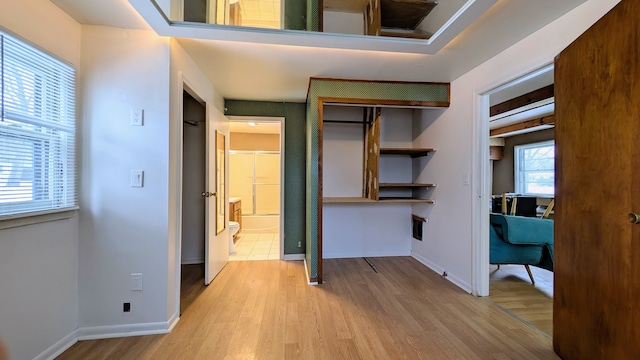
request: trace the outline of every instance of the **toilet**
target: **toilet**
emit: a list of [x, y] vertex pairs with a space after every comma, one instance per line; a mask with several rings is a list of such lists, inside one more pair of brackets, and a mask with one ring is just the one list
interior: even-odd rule
[[229, 231], [230, 229], [229, 236], [229, 252], [230, 254], [235, 252], [234, 247], [234, 238], [235, 234], [239, 231], [241, 225], [237, 222], [231, 221], [229, 221]]

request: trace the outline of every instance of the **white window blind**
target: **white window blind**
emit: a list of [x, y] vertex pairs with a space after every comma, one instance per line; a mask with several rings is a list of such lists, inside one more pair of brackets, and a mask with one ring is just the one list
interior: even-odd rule
[[77, 207], [75, 143], [76, 122], [75, 115], [75, 70], [70, 66], [0, 30], [0, 90], [1, 94], [0, 109], [0, 219], [23, 214], [43, 212], [54, 210], [66, 210]]
[[555, 170], [554, 166], [555, 160], [555, 149], [554, 140], [517, 146], [514, 147], [515, 169], [515, 193], [535, 195], [554, 195], [554, 188]]

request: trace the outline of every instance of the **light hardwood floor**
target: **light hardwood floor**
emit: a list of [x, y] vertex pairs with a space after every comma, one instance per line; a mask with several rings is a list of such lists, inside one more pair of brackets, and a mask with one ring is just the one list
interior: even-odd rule
[[181, 266], [181, 293], [180, 308], [182, 314], [207, 288], [204, 284], [204, 264], [192, 264], [184, 265]]
[[379, 272], [375, 272], [363, 259], [328, 259], [324, 261], [325, 284], [308, 287], [305, 278], [303, 264], [299, 262], [272, 261], [230, 262], [212, 283], [184, 312], [171, 334], [80, 342], [61, 355], [59, 359], [345, 359], [556, 359], [550, 339], [499, 309], [489, 299], [472, 297], [410, 257], [369, 258]]
[[489, 299], [508, 312], [519, 318], [524, 322], [539, 329], [551, 337], [553, 328], [553, 273], [546, 270], [531, 266], [531, 270], [535, 280], [535, 285], [532, 285], [523, 265], [502, 265], [499, 270], [493, 264], [490, 269], [490, 292]]

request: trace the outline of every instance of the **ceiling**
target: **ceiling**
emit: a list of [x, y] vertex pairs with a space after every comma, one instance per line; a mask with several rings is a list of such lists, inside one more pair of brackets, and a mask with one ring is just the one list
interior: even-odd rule
[[[279, 134], [280, 132], [281, 123], [279, 121], [275, 122], [246, 121], [241, 120], [239, 121], [235, 120], [230, 122], [230, 133], [249, 133], [272, 134]], [[254, 124], [253, 126], [249, 124]]]
[[[301, 35], [309, 46], [279, 45], [262, 43], [191, 38], [202, 35], [202, 27], [193, 30], [183, 26], [178, 27], [180, 36], [179, 41], [225, 99], [234, 99], [275, 101], [305, 101], [309, 77], [324, 77], [375, 80], [418, 81], [433, 81], [450, 82], [579, 5], [586, 0], [500, 0], [435, 55], [381, 51], [338, 49], [313, 46], [321, 41], [325, 45], [331, 38], [327, 35]], [[50, 0], [81, 23], [137, 29], [150, 29], [127, 0]], [[362, 37], [351, 36], [347, 40], [353, 43], [353, 49], [358, 49]], [[209, 31], [220, 31], [215, 29], [205, 29]]]

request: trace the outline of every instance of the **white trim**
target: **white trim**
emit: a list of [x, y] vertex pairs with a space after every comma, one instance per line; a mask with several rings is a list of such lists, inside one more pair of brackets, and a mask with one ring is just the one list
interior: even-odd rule
[[180, 319], [180, 314], [178, 313], [174, 313], [169, 319], [167, 322], [169, 324], [168, 328], [168, 332], [171, 332], [175, 326], [176, 326]]
[[304, 266], [306, 278], [308, 285], [318, 285], [318, 283], [317, 281], [313, 282], [310, 281], [309, 273], [307, 269], [306, 255], [303, 260], [304, 264]]
[[79, 328], [77, 331], [78, 333], [78, 340], [91, 340], [113, 338], [138, 336], [147, 335], [165, 334], [169, 333], [171, 328], [175, 325], [175, 320], [172, 321], [151, 323], [129, 324]]
[[77, 334], [77, 330], [74, 330], [34, 358], [33, 360], [45, 360], [54, 359], [75, 344], [78, 340]]
[[380, 251], [347, 252], [341, 253], [323, 253], [323, 259], [342, 258], [350, 258], [373, 257], [390, 257], [411, 256], [412, 254], [411, 250], [410, 249], [406, 250]]
[[286, 254], [283, 256], [283, 260], [288, 261], [300, 261], [305, 260], [305, 254], [303, 253], [301, 254]]
[[189, 258], [182, 258], [181, 263], [183, 265], [202, 264], [204, 263], [204, 257], [191, 257]]
[[489, 296], [489, 225], [488, 221], [489, 215], [488, 204], [491, 194], [491, 179], [489, 153], [489, 94], [476, 94], [474, 98], [476, 110], [473, 131], [473, 141], [475, 145], [476, 158], [472, 166], [473, 179], [472, 186], [472, 194], [474, 194], [474, 200], [472, 208], [472, 260], [471, 293], [476, 296]]
[[[434, 263], [417, 253], [412, 251], [411, 256], [418, 261], [430, 269], [438, 274], [443, 274], [446, 270], [440, 267]], [[444, 278], [449, 281], [466, 292], [472, 294], [472, 289], [471, 285], [464, 281], [460, 278], [452, 274], [449, 274]]]
[[72, 208], [67, 208], [59, 210], [51, 210], [35, 213], [26, 213], [18, 214], [6, 218], [0, 219], [0, 230], [48, 222], [72, 218], [76, 216], [78, 208], [77, 206]]

